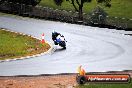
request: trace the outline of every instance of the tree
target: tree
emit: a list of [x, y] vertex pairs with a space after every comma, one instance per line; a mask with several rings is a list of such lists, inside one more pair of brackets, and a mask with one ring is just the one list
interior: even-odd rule
[[[68, 3], [70, 3], [74, 6], [75, 10], [75, 11], [79, 12], [79, 19], [83, 19], [83, 14], [82, 16], [83, 12], [83, 7], [84, 3], [93, 1], [91, 0], [65, 0], [70, 2]], [[77, 7], [77, 5], [78, 5], [78, 6]]]
[[[90, 3], [92, 0], [65, 0], [72, 4], [76, 12], [77, 11], [79, 13], [79, 18], [81, 20], [83, 19], [83, 6], [84, 6], [84, 3]], [[112, 5], [110, 4], [111, 0], [96, 0], [98, 3], [104, 3], [106, 7], [110, 7]], [[54, 1], [59, 1], [59, 0], [54, 0]], [[61, 1], [62, 1], [62, 0]], [[62, 3], [62, 2], [61, 2]]]

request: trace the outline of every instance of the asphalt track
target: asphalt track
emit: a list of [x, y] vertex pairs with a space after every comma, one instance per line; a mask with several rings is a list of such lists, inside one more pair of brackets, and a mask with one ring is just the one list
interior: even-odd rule
[[45, 35], [45, 40], [50, 41], [48, 42], [53, 43], [51, 39], [51, 34], [52, 30], [55, 30], [59, 32], [64, 35], [67, 41], [67, 48], [68, 49], [64, 50], [60, 48], [62, 47], [56, 46], [53, 47], [57, 49], [55, 51], [45, 55], [38, 57], [27, 59], [0, 63], [0, 76], [24, 75], [30, 75], [47, 74], [68, 73], [73, 73], [77, 72], [77, 67], [81, 64], [86, 71], [87, 72], [97, 72], [102, 71], [100, 72], [109, 71], [110, 71], [132, 70], [132, 37], [121, 34], [117, 32], [113, 32], [112, 30], [108, 29], [98, 28], [86, 26], [57, 22], [41, 20], [38, 20], [26, 18], [17, 17], [19, 18], [5, 16], [1, 16], [0, 19], [0, 27], [2, 28], [6, 28], [12, 31], [20, 32], [22, 33], [29, 34], [38, 38], [41, 38], [41, 34], [44, 33]]

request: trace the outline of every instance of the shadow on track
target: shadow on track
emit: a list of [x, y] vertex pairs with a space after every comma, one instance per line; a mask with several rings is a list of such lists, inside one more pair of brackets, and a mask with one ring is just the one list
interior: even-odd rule
[[61, 52], [67, 49], [63, 48], [60, 48], [54, 47], [51, 51], [50, 55], [51, 53], [51, 55], [58, 52]]
[[60, 52], [65, 50], [67, 49], [61, 48], [57, 49], [53, 52]]

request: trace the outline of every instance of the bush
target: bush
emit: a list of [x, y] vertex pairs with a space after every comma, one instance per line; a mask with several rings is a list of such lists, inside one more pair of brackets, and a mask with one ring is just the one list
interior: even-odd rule
[[41, 0], [1, 0], [0, 3], [4, 3], [4, 1], [11, 2], [15, 4], [15, 3], [19, 3], [22, 4], [35, 6], [40, 3]]
[[91, 13], [90, 11], [89, 18], [90, 22], [96, 24], [105, 24], [107, 15], [108, 15], [101, 7], [97, 6]]

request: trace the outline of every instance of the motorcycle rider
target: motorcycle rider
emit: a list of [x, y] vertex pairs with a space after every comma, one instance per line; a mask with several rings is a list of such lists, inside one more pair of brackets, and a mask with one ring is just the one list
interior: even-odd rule
[[53, 30], [52, 35], [52, 39], [53, 41], [56, 40], [56, 37], [61, 34]]
[[53, 30], [52, 35], [52, 40], [54, 41], [55, 45], [57, 45], [56, 40], [61, 41], [59, 40], [63, 40], [67, 42], [64, 37], [64, 36], [57, 32]]
[[53, 30], [52, 35], [52, 40], [53, 40], [55, 45], [59, 45], [60, 46], [64, 48], [62, 49], [66, 49], [66, 43], [64, 42], [67, 42], [64, 37], [64, 36], [57, 32]]
[[53, 40], [55, 44], [57, 44], [56, 41], [57, 36], [60, 36], [61, 34], [53, 30], [52, 35], [52, 40]]

